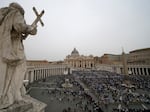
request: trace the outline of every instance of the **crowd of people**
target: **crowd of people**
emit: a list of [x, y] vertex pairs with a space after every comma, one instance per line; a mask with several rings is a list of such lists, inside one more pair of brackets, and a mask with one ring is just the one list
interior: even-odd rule
[[[150, 79], [145, 76], [133, 76], [135, 75], [127, 76], [109, 72], [107, 71], [74, 71], [73, 74], [67, 75], [56, 75], [40, 81], [35, 82], [29, 86], [32, 87], [46, 88], [42, 90], [41, 95], [48, 97], [49, 97], [49, 101], [52, 103], [66, 104], [69, 106], [65, 106], [63, 107], [61, 112], [145, 112], [149, 111], [150, 105], [150, 96], [149, 92], [150, 86], [150, 82], [149, 84]], [[62, 84], [65, 83], [65, 79], [69, 79], [69, 83], [70, 83], [74, 86], [70, 88], [66, 88], [62, 87]]]
[[[144, 105], [150, 105], [150, 97], [149, 93], [150, 85], [150, 78], [149, 80], [148, 76], [129, 76], [121, 75], [114, 73], [113, 73], [106, 71], [77, 71], [75, 74], [77, 78], [79, 78], [95, 95], [98, 99], [100, 105], [103, 107], [107, 105], [108, 106], [111, 104], [115, 104], [117, 105], [116, 108], [113, 109], [118, 110], [123, 110], [127, 112], [132, 112], [130, 111], [137, 112], [144, 112], [140, 110], [148, 110], [148, 108]], [[132, 106], [137, 105], [142, 105], [142, 107], [141, 109], [137, 109], [133, 107], [129, 106], [132, 105]], [[118, 105], [122, 105], [120, 109], [118, 109]]]
[[[92, 97], [85, 92], [83, 87], [76, 81], [75, 81], [73, 76], [71, 75], [65, 76], [59, 75], [55, 75], [50, 77], [45, 80], [38, 81], [32, 84], [30, 84], [30, 87], [32, 88], [36, 87], [43, 88], [45, 87], [46, 88], [42, 90], [40, 94], [43, 96], [48, 97], [50, 104], [48, 102], [47, 105], [48, 105], [46, 109], [47, 111], [48, 112], [49, 112], [47, 108], [49, 107], [51, 103], [56, 103], [60, 105], [64, 105], [64, 107], [61, 112], [103, 112], [99, 105], [92, 99]], [[62, 84], [65, 83], [65, 79], [69, 79], [69, 83], [73, 84], [73, 87], [69, 88], [66, 88], [62, 87]], [[33, 88], [32, 90], [31, 88], [29, 94], [33, 97], [34, 97], [34, 93], [33, 95], [32, 92]], [[67, 106], [65, 105], [63, 104], [67, 104]]]

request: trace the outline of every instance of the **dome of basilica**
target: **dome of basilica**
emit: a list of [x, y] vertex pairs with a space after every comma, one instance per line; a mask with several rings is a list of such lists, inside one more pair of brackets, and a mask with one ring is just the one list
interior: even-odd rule
[[72, 56], [79, 56], [79, 53], [76, 49], [75, 47], [71, 53]]

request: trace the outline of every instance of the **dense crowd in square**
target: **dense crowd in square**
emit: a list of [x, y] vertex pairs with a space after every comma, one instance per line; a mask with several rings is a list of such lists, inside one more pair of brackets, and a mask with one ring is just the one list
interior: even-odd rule
[[[148, 76], [137, 76], [131, 75], [127, 76], [109, 72], [107, 71], [94, 71], [88, 70], [90, 71], [74, 71], [73, 74], [65, 75], [58, 75], [52, 76], [46, 79], [41, 80], [33, 83], [29, 85], [30, 89], [29, 93], [31, 96], [41, 100], [38, 96], [42, 95], [41, 96], [46, 99], [42, 101], [48, 104], [47, 105], [46, 112], [49, 112], [50, 109], [52, 104], [55, 104], [57, 109], [57, 105], [59, 105], [63, 107], [56, 112], [148, 112], [150, 108], [150, 96], [149, 92], [150, 88], [150, 80]], [[69, 79], [69, 82], [74, 85], [70, 88], [63, 88], [61, 84], [65, 83], [65, 79]], [[37, 91], [34, 89], [38, 89], [39, 94], [36, 96], [34, 96], [34, 91]]]
[[[127, 112], [144, 112], [150, 108], [150, 96], [149, 92], [150, 88], [150, 80], [149, 76], [139, 76], [131, 75], [127, 76], [109, 72], [107, 71], [79, 71], [75, 73], [76, 77], [82, 81], [90, 90], [97, 98], [99, 103], [103, 109], [104, 109], [112, 104], [114, 104], [118, 105], [117, 107], [112, 109], [114, 111], [121, 110]], [[138, 105], [142, 106], [140, 107], [142, 108], [134, 108]]]
[[[84, 92], [84, 88], [76, 81], [75, 81], [73, 76], [69, 75], [67, 76], [55, 75], [57, 76], [52, 76], [48, 78], [45, 80], [38, 81], [33, 83], [29, 85], [30, 87], [30, 89], [29, 94], [33, 97], [43, 101], [43, 102], [47, 103], [47, 105], [46, 112], [49, 112], [50, 108], [50, 104], [53, 103], [55, 103], [57, 109], [57, 105], [65, 106], [63, 107], [60, 112], [103, 112], [98, 104], [93, 100], [91, 96]], [[62, 85], [65, 81], [66, 78], [69, 79], [70, 83], [74, 85], [73, 86], [72, 88], [63, 88]], [[44, 101], [43, 100], [39, 98], [39, 96], [43, 96], [47, 97], [46, 101]], [[34, 90], [35, 91], [40, 93], [38, 94], [37, 92], [35, 96]], [[38, 91], [36, 90], [37, 88], [38, 90]], [[50, 101], [51, 103], [49, 103]], [[58, 110], [57, 112], [59, 112]], [[64, 105], [65, 104], [67, 105]]]

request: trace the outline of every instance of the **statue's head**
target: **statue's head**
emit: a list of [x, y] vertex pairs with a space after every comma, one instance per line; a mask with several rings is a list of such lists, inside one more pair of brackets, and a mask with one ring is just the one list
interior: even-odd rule
[[15, 2], [12, 3], [11, 4], [10, 2], [9, 7], [14, 8], [20, 11], [20, 12], [23, 16], [24, 14], [25, 13], [23, 8], [22, 7], [22, 6]]

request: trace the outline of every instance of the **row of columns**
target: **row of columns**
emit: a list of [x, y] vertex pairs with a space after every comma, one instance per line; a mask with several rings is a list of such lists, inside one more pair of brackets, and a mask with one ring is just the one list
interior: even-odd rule
[[[128, 74], [133, 75], [150, 75], [150, 65], [128, 65], [128, 71], [127, 69], [128, 73]], [[99, 65], [95, 67], [99, 70], [104, 70], [112, 72], [115, 72], [120, 74], [124, 74], [124, 70], [123, 65], [117, 65], [119, 66], [115, 65], [108, 65], [104, 64], [106, 65]]]
[[30, 83], [37, 80], [44, 79], [52, 75], [63, 75], [65, 70], [67, 69], [64, 67], [60, 67], [62, 68], [36, 68], [28, 69], [26, 75], [25, 79], [28, 80], [29, 80]]
[[131, 74], [136, 75], [150, 75], [150, 68], [138, 67], [131, 67], [127, 69], [129, 70], [127, 71], [131, 71]]
[[[148, 67], [142, 66], [137, 66], [133, 65], [135, 66], [129, 66], [128, 69], [128, 74], [131, 75], [150, 75], [150, 67], [146, 66]], [[120, 68], [120, 72], [119, 73], [123, 74], [124, 73], [123, 70], [125, 68], [121, 67]]]

